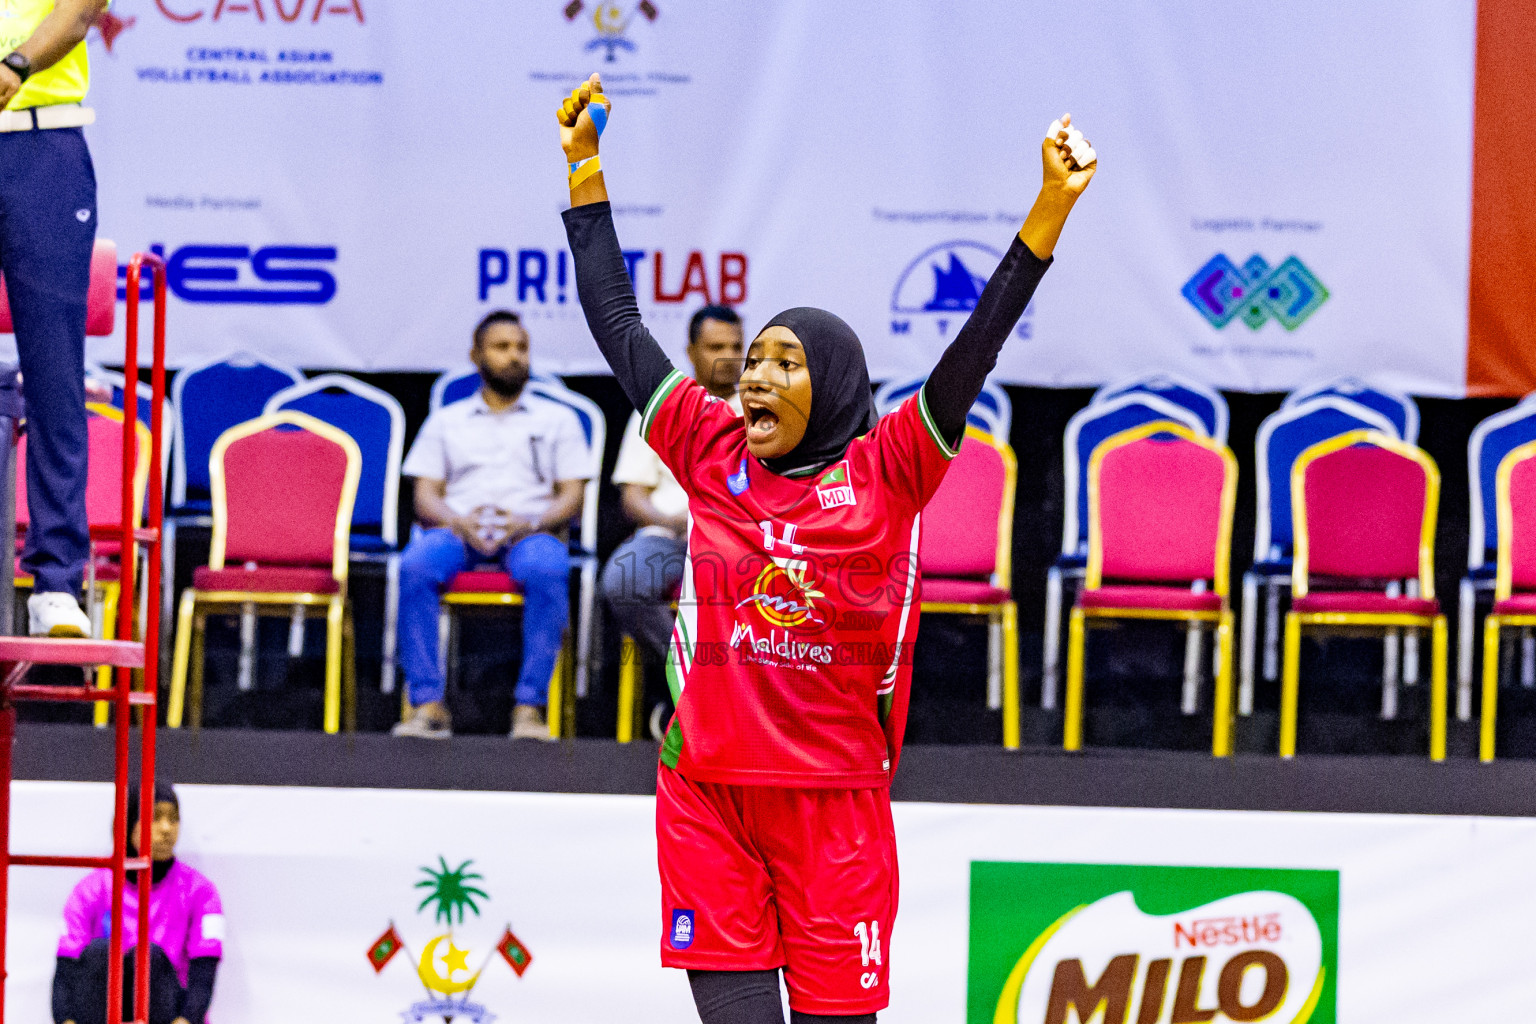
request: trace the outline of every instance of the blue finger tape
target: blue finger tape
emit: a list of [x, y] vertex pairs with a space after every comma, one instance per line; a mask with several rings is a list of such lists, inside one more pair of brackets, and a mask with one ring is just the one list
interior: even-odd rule
[[588, 109], [597, 134], [600, 137], [603, 132], [608, 120], [608, 110], [604, 105], [594, 103]]

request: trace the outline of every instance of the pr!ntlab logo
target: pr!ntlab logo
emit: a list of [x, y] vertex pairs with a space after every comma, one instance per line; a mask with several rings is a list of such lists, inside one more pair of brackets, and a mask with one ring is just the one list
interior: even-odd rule
[[492, 959], [498, 954], [520, 979], [531, 964], [532, 954], [507, 925], [498, 941], [473, 971], [467, 963], [473, 949], [467, 941], [461, 946], [466, 909], [480, 917], [479, 901], [490, 900], [486, 892], [473, 883], [483, 880], [480, 874], [469, 869], [473, 861], [467, 860], [454, 869], [440, 855], [438, 868], [422, 867], [423, 877], [414, 887], [427, 891], [416, 912], [432, 909], [433, 930], [446, 929], [429, 940], [418, 958], [408, 947], [393, 922], [368, 950], [368, 961], [377, 974], [402, 950], [415, 962], [418, 977], [426, 992], [426, 998], [413, 1004], [401, 1014], [404, 1024], [413, 1024], [440, 1019], [446, 1024], [459, 1017], [476, 1024], [489, 1024], [497, 1017], [483, 1005], [470, 1000], [474, 988]]
[[[975, 308], [985, 285], [1002, 258], [1002, 254], [988, 245], [971, 240], [955, 240], [927, 248], [908, 264], [898, 279], [891, 301], [891, 334], [896, 335], [912, 334], [915, 326], [923, 332], [935, 333], [941, 339], [952, 335]], [[1025, 319], [1015, 329], [1021, 339], [1031, 338], [1031, 324]], [[1030, 316], [1032, 305], [1023, 316]]]
[[1251, 330], [1257, 330], [1272, 317], [1288, 331], [1293, 330], [1311, 316], [1330, 296], [1320, 280], [1293, 254], [1273, 269], [1258, 253], [1253, 255], [1239, 268], [1224, 254], [1217, 254], [1187, 281], [1181, 291], [1190, 304], [1218, 330], [1238, 316]]
[[[591, 21], [597, 32], [597, 36], [586, 44], [586, 51], [606, 50], [605, 62], [616, 62], [616, 51], [632, 52], [637, 48], [635, 43], [625, 35], [636, 14], [653, 23], [659, 15], [658, 7], [650, 0], [642, 0], [627, 11], [617, 3], [600, 3], [594, 6]], [[573, 22], [584, 12], [585, 4], [580, 0], [572, 0], [563, 6], [563, 14], [568, 22]]]
[[1182, 1022], [1266, 1022], [1270, 1024], [1335, 1024], [1338, 959], [1339, 876], [1337, 871], [1277, 869], [972, 862], [967, 1024], [1064, 1024], [1073, 1021], [1113, 1024], [1178, 1024]]

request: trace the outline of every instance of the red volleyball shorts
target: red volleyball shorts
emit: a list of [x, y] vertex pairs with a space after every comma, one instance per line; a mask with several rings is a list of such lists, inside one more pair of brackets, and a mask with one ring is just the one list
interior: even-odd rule
[[710, 970], [764, 970], [783, 967], [791, 1007], [803, 1013], [851, 1016], [875, 1012], [888, 1006], [888, 945], [898, 901], [897, 857], [888, 789], [808, 789], [704, 783], [690, 780], [663, 765], [658, 770], [657, 809], [658, 854], [663, 895], [661, 957], [664, 966]]

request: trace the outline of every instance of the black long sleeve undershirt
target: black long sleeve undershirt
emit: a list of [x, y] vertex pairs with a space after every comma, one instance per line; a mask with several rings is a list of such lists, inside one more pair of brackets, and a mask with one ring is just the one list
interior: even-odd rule
[[1041, 259], [1015, 234], [1009, 250], [985, 286], [975, 309], [942, 355], [924, 387], [924, 396], [930, 416], [945, 438], [957, 449], [964, 434], [967, 414], [981, 392], [988, 374], [993, 370], [1002, 347], [1030, 301], [1053, 258]]
[[[602, 202], [568, 209], [563, 215], [576, 271], [578, 295], [591, 332], [621, 387], [636, 408], [641, 410], [674, 367], [641, 319], [633, 288], [612, 221], [610, 203]], [[976, 308], [941, 357], [924, 388], [929, 413], [945, 437], [957, 445], [964, 432], [966, 416], [995, 365], [999, 353], [1052, 261], [1039, 259], [1017, 235], [980, 296]]]
[[191, 1024], [203, 1024], [212, 999], [215, 978], [219, 962], [219, 957], [206, 956], [191, 959], [188, 966], [188, 981], [184, 994], [180, 1016]]
[[631, 281], [613, 225], [610, 204], [606, 201], [567, 209], [563, 214], [576, 272], [578, 294], [590, 331], [623, 390], [636, 409], [643, 409], [674, 366], [641, 320]]

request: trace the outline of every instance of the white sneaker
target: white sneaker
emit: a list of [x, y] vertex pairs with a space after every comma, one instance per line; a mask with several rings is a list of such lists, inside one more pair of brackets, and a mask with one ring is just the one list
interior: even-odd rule
[[392, 727], [391, 736], [427, 739], [449, 739], [452, 734], [450, 721], [445, 717], [433, 716], [417, 708], [410, 717]]
[[31, 636], [86, 638], [90, 635], [91, 627], [90, 621], [73, 596], [62, 592], [33, 593], [28, 599], [29, 631]]

